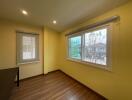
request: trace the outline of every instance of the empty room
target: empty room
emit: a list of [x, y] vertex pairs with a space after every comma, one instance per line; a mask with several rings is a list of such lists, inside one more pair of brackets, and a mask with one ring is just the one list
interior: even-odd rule
[[0, 100], [132, 100], [132, 0], [0, 0]]

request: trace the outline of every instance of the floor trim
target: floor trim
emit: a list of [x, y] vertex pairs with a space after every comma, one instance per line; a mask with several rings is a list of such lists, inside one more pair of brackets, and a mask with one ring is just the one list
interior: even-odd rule
[[47, 75], [58, 71], [62, 71], [58, 69], [56, 70], [54, 70], [49, 72], [43, 75]]
[[107, 100], [108, 100], [108, 99], [95, 91], [82, 83], [74, 78], [63, 71], [61, 70], [57, 70], [63, 72], [65, 75], [71, 78], [80, 84], [84, 86], [89, 89], [95, 93], [99, 95], [103, 98]]
[[25, 81], [39, 76], [44, 76], [44, 74], [40, 74], [38, 75], [37, 75], [29, 77], [22, 79], [18, 80], [21, 82], [21, 81]]

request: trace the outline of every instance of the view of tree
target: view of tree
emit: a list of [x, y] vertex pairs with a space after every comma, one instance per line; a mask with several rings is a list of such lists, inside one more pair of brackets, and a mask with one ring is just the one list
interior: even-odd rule
[[107, 41], [107, 29], [103, 29], [99, 30], [88, 33], [85, 34], [85, 47], [84, 52], [85, 50], [84, 55], [84, 60], [87, 61], [94, 63], [105, 65], [106, 65], [106, 51], [107, 47], [106, 49]]
[[[105, 61], [107, 60], [106, 56], [106, 52], [107, 48], [106, 49], [107, 43], [107, 28], [103, 28], [105, 29], [100, 29], [95, 31], [89, 32], [84, 34], [84, 39], [83, 37], [84, 42], [81, 47], [81, 36], [82, 38], [81, 34], [80, 36], [71, 37], [69, 40], [69, 54], [70, 58], [80, 59], [82, 58], [83, 61], [85, 61], [98, 64], [105, 65], [106, 65], [107, 62]], [[82, 53], [82, 57], [81, 58], [81, 53]]]

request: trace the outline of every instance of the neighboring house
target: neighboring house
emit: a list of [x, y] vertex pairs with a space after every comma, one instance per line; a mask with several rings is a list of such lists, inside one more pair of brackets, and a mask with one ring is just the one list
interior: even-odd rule
[[[86, 58], [94, 58], [92, 57], [99, 59], [103, 59], [106, 55], [106, 50], [105, 52], [106, 44], [100, 43], [98, 43], [98, 44], [86, 46], [86, 51], [85, 52]], [[95, 54], [96, 52], [96, 56], [94, 56]]]

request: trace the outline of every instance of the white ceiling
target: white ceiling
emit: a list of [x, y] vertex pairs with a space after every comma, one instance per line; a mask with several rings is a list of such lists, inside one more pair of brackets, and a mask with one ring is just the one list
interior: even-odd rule
[[[3, 18], [9, 19], [11, 20], [23, 22], [29, 24], [43, 26], [47, 26], [52, 28], [58, 31], [62, 31], [76, 24], [94, 17], [103, 13], [124, 3], [130, 0], [0, 0], [0, 17]], [[23, 14], [19, 11], [22, 9], [24, 9], [28, 11], [29, 15], [27, 16], [21, 15]], [[57, 20], [57, 24], [55, 25], [51, 24], [53, 20]]]

